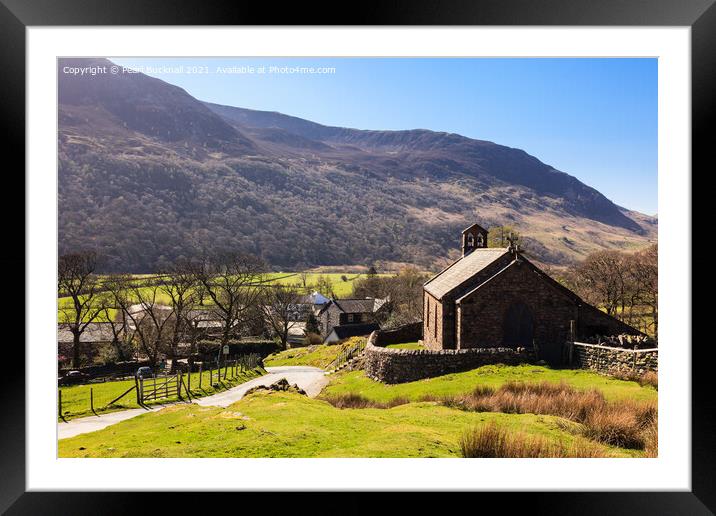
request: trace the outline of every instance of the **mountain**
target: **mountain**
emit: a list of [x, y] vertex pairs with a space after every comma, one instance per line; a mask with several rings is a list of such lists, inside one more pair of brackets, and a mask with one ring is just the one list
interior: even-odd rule
[[102, 59], [63, 59], [59, 61], [59, 253], [91, 247], [105, 254], [107, 269], [135, 272], [152, 271], [181, 256], [188, 257], [206, 248], [235, 248], [260, 255], [277, 268], [304, 268], [320, 265], [363, 265], [374, 262], [413, 263], [422, 267], [439, 267], [456, 256], [459, 231], [474, 220], [488, 226], [509, 225], [521, 231], [526, 249], [536, 260], [561, 266], [597, 249], [634, 249], [656, 240], [657, 219], [618, 207], [596, 190], [520, 150], [459, 135], [421, 129], [401, 131], [371, 131], [326, 126], [287, 115], [200, 102], [180, 88], [140, 73], [66, 74], [61, 70], [91, 66], [109, 69], [113, 63]]

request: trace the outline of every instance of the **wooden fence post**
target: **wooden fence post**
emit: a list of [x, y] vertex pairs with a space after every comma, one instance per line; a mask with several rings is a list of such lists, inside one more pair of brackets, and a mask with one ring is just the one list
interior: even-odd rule
[[62, 411], [62, 392], [59, 388], [58, 391], [58, 414], [60, 418], [64, 421], [65, 420]]
[[199, 366], [199, 390], [201, 390], [202, 386], [203, 365], [203, 361]]
[[141, 398], [140, 394], [139, 381], [137, 376], [135, 373], [135, 382], [137, 401], [137, 403], [140, 407], [141, 405]]
[[97, 415], [94, 408], [93, 399], [93, 389], [94, 388], [90, 387], [90, 405], [92, 413], [93, 413], [96, 415]]
[[177, 398], [182, 401], [181, 392], [182, 373], [180, 370], [177, 374], [176, 380], [177, 386]]

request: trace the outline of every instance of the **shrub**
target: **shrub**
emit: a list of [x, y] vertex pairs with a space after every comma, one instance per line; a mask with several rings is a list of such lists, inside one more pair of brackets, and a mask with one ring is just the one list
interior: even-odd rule
[[542, 437], [528, 436], [520, 432], [508, 432], [493, 422], [486, 425], [474, 428], [465, 432], [460, 441], [460, 448], [462, 456], [468, 458], [504, 458], [587, 457], [605, 457], [604, 453], [599, 448], [583, 443], [575, 443], [569, 446], [553, 443]]
[[648, 434], [653, 431], [652, 427], [657, 417], [657, 403], [638, 403], [630, 400], [608, 403], [600, 392], [595, 390], [579, 391], [563, 382], [559, 384], [546, 382], [536, 383], [508, 382], [496, 390], [488, 387], [479, 387], [467, 395], [444, 400], [445, 405], [481, 412], [527, 413], [553, 415], [584, 424], [583, 434], [589, 438], [610, 445], [628, 448], [645, 449], [650, 438]]
[[638, 383], [642, 386], [649, 385], [653, 387], [658, 390], [658, 374], [653, 371], [648, 371], [643, 374], [639, 374], [631, 372], [615, 372], [610, 375], [613, 377], [621, 380], [630, 381], [634, 381]]

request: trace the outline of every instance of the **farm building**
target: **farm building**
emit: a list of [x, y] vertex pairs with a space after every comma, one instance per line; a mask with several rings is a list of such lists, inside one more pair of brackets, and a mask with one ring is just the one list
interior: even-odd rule
[[425, 283], [423, 294], [423, 338], [425, 346], [431, 349], [461, 349], [481, 347], [535, 347], [539, 357], [553, 364], [560, 363], [562, 344], [572, 336], [582, 338], [590, 336], [629, 333], [637, 335], [638, 331], [583, 301], [579, 296], [553, 279], [524, 257], [514, 241], [507, 248], [490, 248], [487, 244], [488, 231], [476, 224], [462, 231], [462, 257]]
[[358, 325], [372, 323], [376, 322], [380, 311], [387, 308], [388, 299], [366, 298], [361, 299], [339, 299], [331, 300], [322, 307], [319, 311], [317, 317], [321, 326], [323, 338], [328, 337], [335, 326]]
[[368, 335], [372, 332], [381, 329], [377, 323], [369, 323], [367, 324], [351, 324], [335, 326], [325, 340], [327, 344], [338, 342], [351, 337]]

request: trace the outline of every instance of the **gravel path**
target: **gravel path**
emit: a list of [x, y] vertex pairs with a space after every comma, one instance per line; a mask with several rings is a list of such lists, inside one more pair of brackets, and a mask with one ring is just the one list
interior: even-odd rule
[[[204, 406], [213, 406], [226, 407], [242, 398], [250, 388], [262, 385], [267, 386], [284, 377], [291, 385], [296, 384], [311, 397], [317, 396], [328, 382], [323, 370], [314, 367], [304, 366], [282, 366], [278, 367], [266, 367], [268, 374], [255, 378], [226, 391], [209, 396], [192, 400], [194, 403]], [[63, 439], [90, 432], [97, 431], [122, 421], [127, 420], [151, 411], [157, 411], [175, 403], [152, 406], [150, 410], [140, 408], [114, 412], [96, 416], [73, 419], [66, 423], [58, 422], [58, 439]]]
[[306, 366], [281, 366], [279, 367], [267, 367], [268, 374], [251, 380], [229, 390], [206, 397], [197, 399], [193, 402], [203, 406], [215, 406], [226, 407], [242, 398], [248, 389], [262, 385], [267, 386], [284, 377], [291, 385], [296, 384], [307, 393], [308, 397], [314, 397], [319, 394], [328, 381], [322, 369]]

